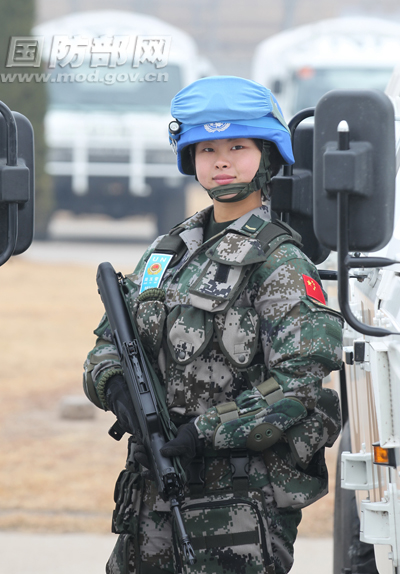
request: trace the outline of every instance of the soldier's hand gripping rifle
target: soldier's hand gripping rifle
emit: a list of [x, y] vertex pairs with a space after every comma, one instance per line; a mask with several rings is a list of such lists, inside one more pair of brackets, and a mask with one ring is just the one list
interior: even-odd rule
[[189, 564], [194, 564], [195, 560], [194, 552], [184, 527], [180, 512], [179, 503], [183, 498], [183, 487], [181, 478], [175, 468], [171, 459], [161, 455], [160, 450], [168, 440], [162, 427], [160, 410], [157, 399], [154, 382], [152, 377], [156, 377], [146, 357], [135, 327], [130, 318], [126, 305], [119, 278], [111, 264], [107, 262], [99, 264], [96, 278], [99, 291], [111, 329], [115, 345], [118, 351], [124, 375], [134, 407], [137, 424], [136, 432], [145, 446], [150, 461], [158, 492], [165, 500], [169, 500], [171, 507], [171, 511], [175, 519], [185, 558]]

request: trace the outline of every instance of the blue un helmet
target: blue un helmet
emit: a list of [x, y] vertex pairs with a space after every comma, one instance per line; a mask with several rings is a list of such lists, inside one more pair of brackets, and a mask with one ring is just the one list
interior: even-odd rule
[[[192, 151], [192, 145], [205, 140], [247, 138], [262, 140], [263, 146], [260, 167], [252, 181], [244, 187], [240, 184], [222, 185], [207, 191], [212, 198], [221, 201], [240, 201], [257, 189], [261, 189], [266, 195], [266, 185], [271, 180], [270, 157], [271, 144], [274, 144], [280, 155], [281, 163], [290, 164], [294, 163], [290, 132], [277, 101], [269, 89], [254, 81], [232, 76], [215, 76], [198, 80], [181, 90], [171, 101], [171, 114], [175, 118], [169, 125], [169, 134], [170, 142], [177, 156], [178, 169], [182, 174], [195, 175], [195, 169]], [[224, 200], [222, 196], [235, 193], [235, 197]]]

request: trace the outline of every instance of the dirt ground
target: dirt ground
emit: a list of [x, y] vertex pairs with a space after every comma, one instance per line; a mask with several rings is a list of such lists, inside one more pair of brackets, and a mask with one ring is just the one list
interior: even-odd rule
[[[60, 401], [67, 395], [82, 395], [82, 362], [95, 341], [93, 332], [103, 312], [95, 281], [95, 266], [40, 264], [16, 257], [0, 269], [0, 353], [1, 361], [0, 390], [0, 529], [42, 532], [81, 532], [106, 533], [110, 531], [114, 483], [125, 463], [126, 439], [118, 443], [108, 436], [107, 431], [114, 421], [113, 415], [96, 409], [96, 417], [88, 420], [68, 420], [60, 417]], [[333, 499], [336, 450], [331, 448], [327, 455], [330, 472], [330, 494], [304, 511], [299, 535], [311, 537], [331, 536], [333, 527]]]

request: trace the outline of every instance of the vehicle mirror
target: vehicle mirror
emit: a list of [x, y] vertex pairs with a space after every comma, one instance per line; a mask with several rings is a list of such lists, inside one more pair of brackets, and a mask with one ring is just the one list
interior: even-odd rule
[[348, 324], [358, 332], [371, 336], [379, 337], [391, 334], [389, 330], [364, 324], [355, 317], [349, 304], [349, 270], [353, 268], [373, 268], [391, 265], [398, 261], [380, 257], [360, 256], [360, 252], [376, 251], [387, 244], [393, 234], [396, 169], [394, 117], [394, 108], [389, 98], [382, 91], [356, 91], [336, 90], [326, 94], [317, 104], [315, 115], [314, 150], [314, 225], [317, 238], [326, 246], [338, 252], [338, 302], [343, 315]]
[[33, 238], [34, 220], [34, 146], [33, 129], [28, 119], [17, 112], [11, 112], [5, 104], [0, 101], [0, 265], [4, 264], [10, 257], [24, 252], [31, 244]]
[[[395, 178], [395, 149], [394, 110], [391, 101], [384, 93], [377, 90], [354, 91], [348, 90], [334, 90], [323, 96], [316, 107], [315, 116], [314, 157], [314, 223], [316, 236], [323, 245], [337, 252], [338, 196], [348, 197], [348, 247], [350, 251], [375, 251], [386, 245], [392, 236], [394, 220]], [[339, 124], [344, 120], [348, 125], [348, 133], [338, 133]]]

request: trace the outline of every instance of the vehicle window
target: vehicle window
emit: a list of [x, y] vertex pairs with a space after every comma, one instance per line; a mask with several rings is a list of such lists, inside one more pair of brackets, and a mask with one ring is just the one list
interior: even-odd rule
[[317, 69], [304, 67], [294, 73], [293, 78], [294, 92], [293, 109], [293, 113], [308, 107], [314, 107], [322, 96], [327, 92], [334, 89], [376, 89], [384, 91], [392, 73], [392, 68], [353, 68]]
[[48, 70], [51, 75], [47, 83], [49, 90], [49, 106], [53, 109], [102, 109], [124, 111], [128, 111], [133, 108], [145, 111], [160, 112], [164, 113], [169, 110], [171, 99], [183, 86], [179, 66], [171, 64], [159, 69], [150, 64], [141, 64], [137, 69], [128, 64], [114, 67], [91, 67], [88, 62], [72, 69], [69, 64], [62, 68], [58, 65], [52, 70]]

